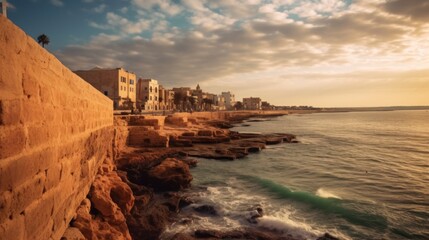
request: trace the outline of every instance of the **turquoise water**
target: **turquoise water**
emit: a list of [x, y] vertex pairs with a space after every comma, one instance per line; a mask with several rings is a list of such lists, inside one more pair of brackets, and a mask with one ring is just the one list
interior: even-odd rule
[[[219, 216], [213, 217], [198, 216], [193, 222], [195, 228], [212, 228], [227, 229], [249, 226], [268, 228], [303, 239], [313, 239], [327, 231], [344, 239], [429, 239], [429, 111], [393, 111], [386, 112], [324, 113], [300, 115], [289, 115], [262, 122], [252, 122], [250, 127], [237, 127], [232, 130], [247, 132], [260, 132], [265, 133], [282, 132], [296, 134], [300, 144], [288, 144], [274, 145], [257, 154], [253, 154], [243, 159], [229, 162], [201, 159], [198, 167], [192, 170], [194, 178], [192, 192], [198, 200], [197, 204], [213, 204], [219, 212]], [[253, 209], [259, 206], [263, 208], [265, 216], [254, 225], [246, 220]], [[184, 215], [190, 213], [185, 210]]]

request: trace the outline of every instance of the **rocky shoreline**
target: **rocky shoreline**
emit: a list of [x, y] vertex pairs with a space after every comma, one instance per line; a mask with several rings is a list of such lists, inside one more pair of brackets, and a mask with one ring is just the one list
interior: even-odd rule
[[[182, 191], [191, 186], [192, 176], [189, 168], [197, 166], [197, 162], [193, 157], [203, 158], [226, 161], [232, 161], [260, 151], [268, 145], [298, 142], [294, 135], [285, 133], [262, 134], [250, 133], [240, 133], [228, 130], [235, 124], [240, 124], [245, 119], [252, 117], [258, 117], [257, 121], [263, 121], [273, 117], [284, 115], [286, 113], [251, 113], [253, 114], [233, 115], [225, 119], [214, 119], [210, 118], [172, 115], [162, 118], [137, 116], [125, 117], [120, 117], [115, 120], [116, 128], [116, 140], [114, 144], [116, 157], [115, 164], [111, 163], [106, 164], [97, 177], [86, 200], [80, 206], [75, 217], [62, 239], [79, 239], [74, 237], [82, 233], [86, 239], [159, 239], [165, 228], [175, 222], [183, 225], [190, 224], [186, 219], [177, 219], [177, 215], [181, 209], [195, 202]], [[165, 239], [275, 239], [294, 240], [293, 237], [265, 229], [247, 227], [242, 229], [233, 229], [226, 231], [220, 231], [212, 229], [199, 229], [191, 233], [178, 233]], [[197, 212], [209, 215], [217, 215], [216, 211], [213, 206], [204, 205], [193, 208]], [[263, 217], [263, 209], [259, 207], [253, 210], [249, 217], [248, 222], [257, 222], [259, 217]], [[326, 234], [318, 239], [337, 239], [331, 235]]]

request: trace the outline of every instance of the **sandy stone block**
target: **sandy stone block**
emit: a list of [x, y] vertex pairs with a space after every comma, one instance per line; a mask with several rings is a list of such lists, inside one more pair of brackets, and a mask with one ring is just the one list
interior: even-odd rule
[[0, 126], [0, 159], [6, 158], [17, 154], [21, 152], [24, 148], [26, 139], [24, 130], [21, 126], [17, 125], [19, 126]]
[[[19, 67], [19, 63], [17, 63], [8, 57], [7, 57], [0, 55], [0, 66], [2, 66], [0, 73], [0, 95], [2, 99], [14, 99], [18, 96], [21, 96], [23, 92], [21, 79], [22, 77], [22, 72]], [[8, 60], [4, 59], [8, 58]], [[9, 67], [2, 67], [7, 66]]]
[[49, 168], [46, 173], [46, 179], [44, 188], [46, 190], [44, 191], [48, 191], [52, 188], [60, 184], [61, 170], [62, 168], [61, 163], [57, 163]]
[[2, 210], [0, 222], [7, 218], [12, 219], [20, 214], [24, 214], [24, 209], [33, 202], [40, 198], [41, 198], [43, 190], [43, 185], [45, 178], [44, 174], [40, 174], [35, 177], [28, 179], [28, 181], [23, 184], [12, 191], [8, 191], [3, 193], [0, 198], [5, 201], [6, 208]]
[[23, 240], [27, 239], [25, 235], [25, 220], [24, 216], [20, 215], [19, 215], [12, 219], [12, 220], [8, 219], [0, 224], [0, 233], [1, 239], [5, 239], [6, 240], [10, 239], [17, 240]]
[[43, 193], [44, 184], [46, 177], [44, 173], [41, 173], [36, 176], [30, 178], [23, 184], [16, 189], [12, 190], [13, 197], [13, 201], [11, 205], [11, 209], [13, 214], [18, 214], [22, 212], [29, 205], [41, 197]]
[[11, 191], [17, 188], [29, 178], [35, 176], [37, 172], [45, 171], [52, 164], [57, 161], [56, 154], [53, 148], [49, 148], [38, 152], [18, 158], [0, 162], [0, 192], [5, 191]]
[[25, 96], [26, 95], [32, 97], [38, 98], [40, 94], [40, 88], [38, 83], [37, 80], [39, 76], [36, 69], [35, 70], [33, 65], [29, 64], [25, 71], [24, 71], [22, 79], [22, 83]]
[[50, 141], [50, 137], [49, 133], [50, 131], [48, 126], [43, 125], [39, 125], [37, 126], [32, 126], [28, 127], [28, 135], [29, 143], [30, 147], [35, 147], [42, 144], [46, 143]]
[[44, 103], [52, 103], [53, 101], [53, 91], [52, 86], [41, 85], [40, 88], [40, 94], [41, 102]]
[[15, 99], [11, 100], [4, 100], [0, 101], [0, 125], [11, 125], [20, 123], [22, 119], [22, 110], [21, 101], [18, 99]]
[[30, 123], [42, 122], [43, 120], [44, 113], [43, 112], [43, 108], [40, 102], [35, 98], [32, 97], [28, 99], [24, 99], [22, 102], [22, 108], [23, 120], [25, 124]]
[[49, 239], [51, 232], [53, 221], [51, 217], [53, 213], [54, 203], [54, 194], [46, 194], [37, 201], [33, 202], [25, 211], [25, 230], [27, 239]]

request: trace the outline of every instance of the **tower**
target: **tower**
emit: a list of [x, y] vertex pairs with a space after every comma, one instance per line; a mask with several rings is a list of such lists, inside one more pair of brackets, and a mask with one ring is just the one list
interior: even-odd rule
[[2, 0], [1, 5], [2, 10], [2, 14], [6, 17], [7, 17], [7, 0]]

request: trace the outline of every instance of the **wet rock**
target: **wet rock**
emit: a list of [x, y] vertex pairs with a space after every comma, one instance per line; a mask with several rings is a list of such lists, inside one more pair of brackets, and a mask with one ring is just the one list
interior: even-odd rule
[[265, 141], [266, 144], [268, 145], [272, 145], [279, 144], [283, 142], [283, 139], [281, 138], [267, 138]]
[[194, 240], [196, 239], [192, 236], [188, 234], [182, 233], [178, 233], [176, 234], [170, 239], [175, 240]]
[[263, 209], [260, 207], [256, 208], [256, 209], [251, 211], [250, 213], [249, 211], [249, 217], [247, 219], [248, 222], [255, 224], [257, 223], [257, 219], [263, 217]]
[[196, 230], [194, 234], [196, 238], [215, 238], [219, 239], [222, 238], [222, 232], [221, 232], [214, 230]]
[[218, 214], [216, 210], [213, 206], [207, 205], [200, 205], [202, 206], [193, 207], [194, 210], [200, 213], [212, 215], [217, 216], [215, 215], [219, 215]]
[[324, 235], [316, 239], [319, 240], [339, 240], [339, 238], [335, 237], [328, 233], [325, 233]]
[[249, 228], [245, 229], [241, 229], [224, 232], [216, 230], [205, 229], [201, 230], [197, 230], [193, 233], [196, 239], [236, 239], [257, 240], [295, 240], [290, 237], [281, 236], [283, 235], [278, 233], [267, 231], [263, 231], [255, 229]]
[[148, 240], [157, 239], [164, 230], [166, 225], [169, 225], [171, 213], [167, 206], [157, 203], [153, 203], [150, 207], [146, 206], [142, 207], [138, 207], [143, 205], [138, 204], [132, 209], [131, 213], [127, 218], [127, 224], [131, 235], [133, 239]]

